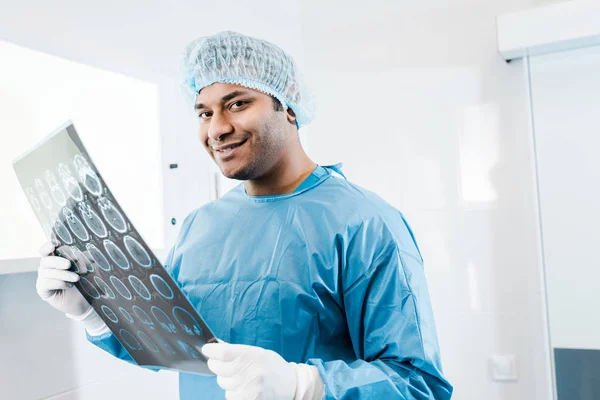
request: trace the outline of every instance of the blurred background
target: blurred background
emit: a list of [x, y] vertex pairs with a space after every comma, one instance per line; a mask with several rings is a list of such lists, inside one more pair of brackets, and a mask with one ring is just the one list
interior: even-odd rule
[[315, 122], [301, 130], [301, 140], [313, 160], [322, 165], [342, 162], [348, 179], [375, 192], [404, 213], [413, 228], [423, 256], [438, 332], [444, 369], [458, 400], [600, 399], [600, 340], [598, 236], [595, 229], [600, 223], [600, 163], [596, 154], [600, 143], [600, 7], [597, 1], [509, 0], [336, 1], [332, 0], [223, 0], [216, 2], [180, 0], [80, 1], [0, 0], [0, 357], [0, 398], [7, 399], [95, 400], [109, 398], [177, 399], [177, 374], [146, 371], [113, 359], [86, 341], [84, 331], [40, 300], [35, 291], [38, 247], [46, 240], [12, 171], [11, 161], [67, 120], [72, 118], [94, 161], [131, 220], [159, 255], [170, 248], [188, 212], [222, 195], [236, 183], [221, 177], [196, 138], [197, 120], [180, 87], [179, 69], [184, 46], [195, 38], [229, 29], [265, 39], [282, 47], [295, 58], [317, 98], [318, 114]]

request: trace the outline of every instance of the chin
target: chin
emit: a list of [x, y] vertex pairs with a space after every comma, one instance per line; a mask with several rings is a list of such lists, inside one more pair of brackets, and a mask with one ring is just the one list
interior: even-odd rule
[[219, 166], [222, 174], [226, 177], [230, 179], [239, 180], [244, 180], [248, 179], [246, 176], [247, 174], [244, 168], [224, 168], [220, 166]]

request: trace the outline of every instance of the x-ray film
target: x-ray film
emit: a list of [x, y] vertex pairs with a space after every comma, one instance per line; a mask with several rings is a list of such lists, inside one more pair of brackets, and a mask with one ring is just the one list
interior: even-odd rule
[[135, 229], [105, 183], [88, 154], [73, 125], [69, 122], [14, 162], [13, 166], [28, 200], [48, 239], [56, 245], [55, 254], [71, 260], [71, 270], [79, 274], [81, 278], [76, 287], [106, 323], [115, 336], [139, 365], [210, 374], [200, 349], [203, 344], [215, 341], [215, 337]]

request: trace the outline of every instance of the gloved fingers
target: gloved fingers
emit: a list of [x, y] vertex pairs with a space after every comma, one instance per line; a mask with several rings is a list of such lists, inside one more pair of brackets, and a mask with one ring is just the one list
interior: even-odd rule
[[[244, 364], [240, 365], [238, 362], [238, 365], [223, 365], [220, 367], [223, 374], [217, 374], [217, 382], [222, 389], [227, 390], [239, 390], [245, 386], [249, 382], [256, 378], [256, 374], [252, 372], [251, 363]], [[215, 363], [227, 364], [229, 363], [223, 363], [215, 360], [211, 360]]]
[[52, 256], [46, 256], [41, 259], [40, 265], [40, 269], [54, 269], [67, 270], [71, 267], [71, 262], [67, 259], [62, 257]]
[[208, 359], [208, 365], [209, 369], [218, 376], [225, 377], [232, 377], [240, 374], [249, 367], [252, 362], [250, 359], [246, 359], [242, 357], [239, 357], [234, 360], [229, 362], [225, 361], [221, 361], [216, 359]]
[[222, 361], [232, 361], [238, 357], [245, 350], [251, 346], [240, 345], [236, 345], [223, 342], [224, 343], [211, 343], [207, 344], [202, 347], [202, 352], [206, 358]]
[[225, 377], [217, 375], [217, 382], [218, 384], [223, 390], [228, 391], [234, 391], [240, 388], [240, 384], [239, 380], [234, 377]]
[[47, 241], [40, 247], [39, 252], [40, 256], [44, 257], [49, 255], [53, 253], [55, 249], [55, 245], [50, 241]]
[[[45, 300], [50, 297], [53, 292], [59, 290], [65, 290], [70, 288], [74, 285], [72, 283], [61, 280], [53, 279], [45, 279], [41, 280], [38, 280], [36, 287], [38, 294]], [[44, 297], [44, 292], [46, 294]]]
[[238, 390], [232, 391], [226, 391], [225, 396], [226, 400], [256, 400], [260, 398], [260, 393], [253, 391], [250, 392], [246, 390], [242, 389]]
[[80, 276], [75, 272], [58, 269], [43, 268], [39, 271], [38, 275], [39, 279], [48, 279], [61, 280], [67, 282], [77, 282], [80, 280]]

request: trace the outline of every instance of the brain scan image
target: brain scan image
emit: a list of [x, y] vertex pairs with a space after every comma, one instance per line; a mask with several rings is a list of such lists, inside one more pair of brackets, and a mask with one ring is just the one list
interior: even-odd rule
[[58, 172], [64, 188], [71, 198], [77, 202], [83, 201], [83, 192], [77, 181], [70, 172], [69, 168], [66, 164], [60, 163], [58, 167]]
[[[82, 296], [92, 309], [107, 323], [115, 337], [129, 353], [131, 361], [142, 367], [155, 367], [191, 373], [208, 373], [207, 360], [201, 353], [201, 346], [216, 339], [197, 310], [186, 297], [185, 290], [174, 281], [154, 253], [152, 248], [136, 230], [122, 206], [135, 207], [147, 200], [148, 192], [131, 187], [129, 194], [135, 196], [133, 204], [121, 204], [104, 181], [102, 170], [97, 170], [73, 124], [68, 121], [11, 163], [25, 197], [15, 198], [22, 207], [30, 208], [44, 232], [45, 238], [55, 244], [53, 254], [69, 260], [64, 267], [78, 280], [72, 285], [75, 295]], [[128, 161], [116, 158], [108, 161], [113, 168]], [[124, 178], [139, 179], [144, 178], [135, 174]], [[125, 143], [117, 140], [110, 145], [121, 146]]]
[[71, 235], [71, 234], [63, 222], [58, 219], [57, 219], [54, 224], [54, 231], [64, 244], [72, 244], [74, 241]]
[[187, 311], [181, 307], [177, 306], [173, 309], [173, 314], [176, 320], [184, 331], [189, 335], [194, 335], [201, 336], [203, 332], [199, 324], [193, 316]]
[[140, 343], [133, 334], [128, 331], [124, 329], [120, 329], [119, 334], [120, 337], [123, 343], [130, 349], [135, 351], [139, 351], [143, 349]]
[[130, 291], [120, 279], [114, 276], [111, 276], [110, 279], [111, 284], [112, 284], [116, 291], [118, 293], [124, 298], [128, 300], [132, 300], [133, 297]]
[[174, 295], [172, 290], [167, 283], [163, 278], [156, 274], [152, 274], [150, 277], [150, 280], [156, 291], [163, 297], [168, 300], [173, 299]]
[[39, 213], [41, 211], [41, 207], [38, 199], [34, 192], [33, 188], [29, 187], [28, 186], [25, 190], [26, 196], [28, 200], [35, 212]]
[[95, 299], [99, 299], [100, 298], [100, 294], [98, 290], [95, 287], [87, 278], [83, 277], [81, 277], [79, 282], [82, 288], [87, 295]]
[[102, 192], [102, 187], [98, 176], [91, 167], [87, 160], [83, 156], [79, 155], [75, 155], [73, 161], [76, 170], [80, 180], [89, 192], [98, 197]]
[[79, 238], [82, 241], [88, 241], [90, 238], [88, 233], [80, 219], [79, 219], [71, 209], [64, 207], [62, 211], [64, 218], [68, 226], [75, 236]]
[[46, 180], [53, 198], [61, 207], [65, 206], [67, 200], [64, 193], [59, 185], [53, 172], [48, 169], [45, 174]]
[[75, 270], [75, 272], [79, 272], [78, 268], [73, 262], [75, 258], [73, 251], [70, 246], [62, 245], [61, 246], [57, 248], [57, 249], [59, 256], [63, 257], [67, 259], [72, 262], [72, 266]]
[[41, 199], [42, 203], [46, 208], [51, 209], [53, 204], [51, 199], [48, 193], [41, 180], [42, 179], [36, 178], [34, 181], [34, 185], [38, 194], [39, 198]]
[[201, 357], [200, 352], [196, 350], [186, 343], [180, 340], [176, 340], [179, 346], [184, 352], [190, 356], [195, 359], [201, 359]]
[[146, 268], [150, 267], [152, 263], [152, 259], [148, 253], [138, 241], [130, 236], [125, 236], [123, 240], [126, 248], [131, 257], [141, 266]]
[[86, 246], [88, 257], [90, 261], [101, 269], [108, 272], [112, 269], [111, 265], [108, 260], [96, 246], [89, 242]]
[[141, 331], [138, 331], [138, 336], [144, 345], [150, 350], [154, 352], [159, 352], [159, 348], [158, 347], [155, 343], [148, 335]]
[[151, 307], [151, 312], [155, 319], [163, 329], [169, 333], [176, 333], [177, 331], [176, 327], [173, 322], [166, 313], [156, 306]]
[[94, 268], [90, 260], [86, 257], [84, 253], [80, 251], [77, 247], [71, 245], [72, 260], [75, 266], [75, 271], [81, 274], [85, 274], [89, 272], [93, 272]]
[[128, 270], [130, 268], [130, 264], [127, 258], [123, 252], [119, 248], [116, 244], [111, 241], [107, 239], [103, 242], [105, 250], [114, 263], [120, 268], [124, 270]]
[[125, 320], [126, 320], [130, 323], [134, 323], [134, 320], [130, 313], [125, 309], [123, 307], [119, 307], [119, 311]]
[[128, 278], [131, 285], [134, 289], [142, 298], [146, 300], [150, 300], [151, 298], [151, 294], [147, 288], [144, 284], [140, 279], [133, 275], [132, 275]]
[[133, 311], [140, 320], [151, 329], [153, 330], [155, 329], [155, 325], [154, 323], [146, 312], [142, 309], [136, 305], [133, 306]]
[[101, 293], [101, 297], [106, 298], [113, 299], [117, 298], [114, 292], [108, 284], [98, 276], [94, 276], [94, 282], [95, 282], [98, 288]]
[[100, 208], [102, 214], [104, 218], [109, 224], [114, 229], [120, 233], [123, 233], [127, 231], [127, 228], [125, 220], [121, 213], [118, 211], [111, 201], [104, 197], [100, 197], [98, 200], [98, 204]]
[[156, 338], [158, 342], [166, 351], [168, 353], [172, 355], [173, 355], [177, 354], [176, 350], [171, 345], [168, 341], [161, 336], [159, 335], [155, 335]]
[[46, 235], [50, 237], [50, 241], [54, 244], [55, 247], [58, 247], [61, 243], [58, 239], [58, 237], [54, 231], [49, 224], [47, 220], [39, 216], [39, 220], [42, 227], [42, 229]]
[[102, 305], [101, 308], [102, 311], [105, 316], [110, 320], [115, 323], [119, 322], [118, 321], [118, 318], [116, 314], [114, 313], [112, 309], [105, 305]]
[[108, 234], [107, 230], [105, 225], [98, 215], [91, 207], [88, 203], [84, 202], [80, 202], [77, 206], [80, 215], [87, 226], [95, 235], [101, 238], [105, 238]]

